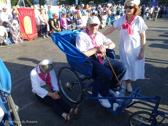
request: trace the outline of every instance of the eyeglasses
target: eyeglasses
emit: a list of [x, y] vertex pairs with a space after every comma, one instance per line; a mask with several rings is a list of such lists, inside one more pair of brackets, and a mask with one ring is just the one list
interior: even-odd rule
[[129, 9], [127, 8], [132, 9], [135, 7], [133, 6], [125, 6], [125, 9]]

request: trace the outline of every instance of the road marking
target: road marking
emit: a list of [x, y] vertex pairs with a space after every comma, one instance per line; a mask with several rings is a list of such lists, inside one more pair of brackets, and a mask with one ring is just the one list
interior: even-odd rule
[[148, 31], [149, 29], [156, 30], [161, 30], [168, 31], [168, 29], [166, 28], [150, 28], [149, 26]]
[[29, 106], [36, 102], [37, 101], [34, 101], [25, 105], [21, 108], [19, 108], [19, 111], [21, 111], [28, 107]]

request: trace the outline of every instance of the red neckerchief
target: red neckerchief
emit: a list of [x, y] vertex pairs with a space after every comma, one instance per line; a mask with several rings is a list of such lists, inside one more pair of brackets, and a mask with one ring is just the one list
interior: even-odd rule
[[49, 84], [51, 90], [53, 90], [53, 87], [50, 80], [50, 73], [48, 71], [47, 76], [47, 78], [45, 78], [45, 77], [42, 73], [38, 73], [38, 69], [39, 65], [36, 67], [36, 71], [40, 78], [48, 84]]
[[132, 30], [130, 26], [133, 22], [135, 18], [135, 17], [134, 15], [130, 23], [128, 23], [127, 19], [127, 15], [125, 18], [125, 22], [126, 23], [122, 24], [122, 29], [128, 29], [128, 34], [130, 35], [134, 34], [132, 32]]
[[[89, 35], [92, 40], [92, 41], [94, 48], [97, 48], [98, 46], [95, 39], [96, 38], [96, 34], [94, 37], [90, 36], [92, 35], [90, 34], [88, 29], [86, 29], [86, 33]], [[101, 56], [101, 53], [97, 53], [97, 55], [98, 59], [101, 64], [103, 63], [103, 60]]]

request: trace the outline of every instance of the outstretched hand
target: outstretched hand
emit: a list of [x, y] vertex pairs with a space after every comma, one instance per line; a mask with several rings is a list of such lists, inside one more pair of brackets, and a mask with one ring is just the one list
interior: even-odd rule
[[97, 47], [97, 52], [101, 52], [99, 53], [105, 54], [106, 53], [106, 49], [104, 45], [101, 45]]

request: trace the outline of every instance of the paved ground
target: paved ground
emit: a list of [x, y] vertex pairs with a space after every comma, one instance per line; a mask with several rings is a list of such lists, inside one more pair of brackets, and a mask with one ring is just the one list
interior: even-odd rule
[[[19, 113], [23, 126], [65, 126], [67, 125], [64, 120], [55, 114], [50, 108], [45, 105], [41, 104], [31, 92], [31, 87], [29, 75], [30, 71], [42, 60], [45, 58], [49, 58], [54, 60], [55, 67], [54, 68], [57, 74], [60, 68], [64, 66], [68, 66], [65, 56], [52, 41], [49, 37], [49, 39], [36, 38], [38, 39], [31, 41], [26, 41], [21, 44], [4, 47], [0, 47], [0, 57], [5, 63], [11, 74], [12, 78], [12, 95], [15, 102], [20, 108]], [[163, 111], [168, 115], [168, 82], [167, 77], [168, 79], [168, 14], [166, 17], [164, 14], [163, 19], [159, 19], [155, 22], [151, 21], [145, 21], [149, 28], [146, 33], [147, 35], [147, 41], [145, 55], [146, 53], [146, 62], [145, 66], [146, 72], [146, 80], [139, 80], [133, 83], [133, 88], [136, 89], [139, 85], [142, 89], [141, 94], [145, 96], [157, 96], [157, 95], [162, 97], [159, 109]], [[127, 109], [118, 116], [114, 115], [98, 104], [91, 100], [89, 100], [82, 105], [82, 109], [79, 120], [73, 120], [72, 126], [127, 126], [129, 117], [133, 112], [141, 110], [150, 110], [142, 105], [137, 105]], [[118, 31], [116, 31], [112, 34], [107, 36], [119, 45], [119, 38]], [[168, 116], [167, 116], [165, 121], [163, 122], [162, 126], [168, 126]], [[117, 60], [119, 59], [118, 50], [118, 46], [115, 48]], [[104, 29], [99, 31], [104, 31]]]

